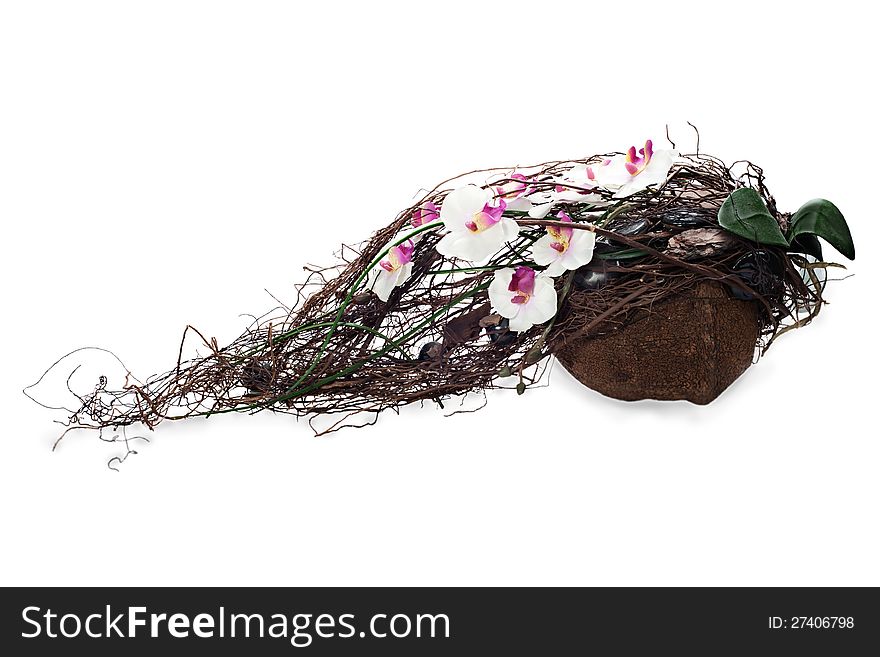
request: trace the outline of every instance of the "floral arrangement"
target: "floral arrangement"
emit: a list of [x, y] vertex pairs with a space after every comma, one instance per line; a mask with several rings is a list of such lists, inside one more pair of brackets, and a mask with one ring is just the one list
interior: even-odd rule
[[322, 433], [359, 422], [350, 418], [429, 399], [441, 405], [447, 398], [498, 386], [515, 387], [520, 394], [541, 378], [548, 357], [574, 339], [617, 332], [637, 315], [708, 280], [726, 287], [731, 297], [755, 304], [761, 354], [781, 332], [807, 323], [821, 310], [827, 269], [836, 265], [823, 261], [820, 237], [850, 259], [855, 257], [851, 235], [841, 212], [827, 200], [812, 200], [793, 214], [781, 212], [766, 187], [761, 169], [745, 161], [730, 168], [715, 157], [657, 148], [650, 139], [639, 148], [572, 161], [558, 161], [512, 170], [487, 169], [459, 176], [430, 191], [359, 247], [343, 247], [337, 266], [313, 270], [297, 290], [298, 304], [255, 321], [235, 342], [223, 347], [187, 326], [183, 339], [195, 335], [206, 353], [186, 360], [181, 352], [173, 369], [141, 382], [129, 373], [123, 386], [112, 389], [104, 378], [69, 410], [66, 432], [88, 428], [103, 433], [137, 424], [153, 429], [160, 421], [266, 409], [310, 417], [333, 416]]

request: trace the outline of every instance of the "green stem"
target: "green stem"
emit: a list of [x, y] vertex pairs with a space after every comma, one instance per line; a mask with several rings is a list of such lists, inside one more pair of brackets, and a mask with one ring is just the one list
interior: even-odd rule
[[608, 211], [597, 221], [595, 225], [600, 226], [604, 226], [625, 211], [633, 207], [632, 204], [622, 201], [621, 203], [608, 209]]
[[345, 298], [338, 308], [335, 318], [329, 325], [329, 331], [310, 364], [303, 373], [288, 389], [287, 395], [310, 376], [324, 354], [341, 320], [344, 312], [351, 302], [355, 293], [390, 249], [410, 239], [416, 235], [442, 226], [439, 221], [420, 227], [395, 241], [381, 251], [365, 270], [360, 275], [349, 289]]
[[[285, 340], [305, 331], [313, 329], [324, 328], [333, 326], [354, 328], [371, 334], [382, 339], [386, 342], [391, 342], [392, 338], [377, 330], [359, 323], [349, 322], [340, 322], [335, 324], [331, 321], [323, 322], [306, 325], [279, 335], [278, 341], [273, 337], [273, 344]], [[408, 358], [409, 354], [401, 350], [402, 355]], [[253, 349], [250, 353], [256, 353]]]
[[551, 319], [534, 346], [524, 356], [525, 364], [530, 365], [539, 361], [542, 358], [541, 351], [553, 327], [572, 286], [575, 272], [571, 271], [567, 275], [557, 302], [557, 311]]
[[319, 387], [359, 370], [369, 361], [384, 355], [415, 335], [425, 327], [430, 325], [435, 319], [460, 302], [476, 296], [480, 292], [489, 288], [490, 283], [485, 283], [469, 291], [458, 296], [445, 306], [437, 310], [400, 337], [379, 350], [369, 355], [359, 362], [352, 365], [345, 369], [314, 382], [302, 389], [290, 392], [269, 402], [262, 402], [264, 404], [282, 401], [306, 394]]
[[380, 357], [395, 349], [399, 349], [401, 344], [430, 324], [439, 316], [462, 301], [475, 296], [489, 287], [489, 283], [485, 283], [471, 290], [456, 297], [448, 304], [437, 310], [424, 320], [395, 340], [388, 342], [385, 347], [370, 354], [360, 361], [338, 372], [318, 380], [300, 390], [293, 390], [289, 388], [283, 395], [244, 406], [210, 411], [196, 414], [207, 417], [214, 414], [222, 414], [232, 412], [239, 412], [256, 409], [303, 395], [325, 384], [357, 371], [372, 359]]
[[594, 254], [595, 258], [604, 260], [611, 259], [631, 259], [641, 257], [647, 255], [647, 252], [639, 249], [625, 249], [618, 251], [598, 254]]
[[432, 270], [425, 273], [428, 275], [435, 275], [459, 273], [464, 273], [486, 271], [493, 271], [507, 267], [528, 266], [534, 266], [534, 263], [528, 262], [522, 262], [520, 263], [512, 263], [478, 267], [472, 267], [455, 269], [439, 270]]

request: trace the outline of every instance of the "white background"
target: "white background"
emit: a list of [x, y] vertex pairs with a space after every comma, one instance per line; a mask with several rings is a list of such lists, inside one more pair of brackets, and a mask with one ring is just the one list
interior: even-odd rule
[[[877, 173], [876, 24], [860, 3], [668, 3], [530, 2], [478, 3], [154, 2], [4, 2], [0, 11], [0, 220], [2, 227], [2, 452], [0, 456], [0, 580], [3, 584], [220, 585], [533, 585], [880, 585], [876, 416]], [[57, 357], [79, 346], [111, 347], [141, 377], [174, 364], [182, 328], [189, 322], [222, 342], [237, 336], [247, 322], [238, 313], [267, 311], [274, 303], [263, 288], [288, 301], [306, 262], [328, 263], [340, 241], [356, 242], [385, 224], [423, 188], [467, 169], [585, 156], [662, 138], [667, 122], [682, 149], [694, 148], [688, 120], [701, 128], [703, 152], [760, 163], [781, 208], [792, 210], [817, 195], [835, 201], [850, 221], [857, 244], [856, 276], [828, 288], [831, 303], [813, 325], [785, 337], [712, 406], [616, 402], [581, 387], [557, 366], [548, 387], [526, 393], [492, 392], [484, 411], [448, 418], [431, 408], [386, 415], [372, 428], [315, 439], [306, 424], [281, 415], [229, 416], [162, 426], [117, 475], [104, 466], [116, 450], [89, 435], [71, 436], [52, 454], [57, 415], [29, 403], [19, 392]]]

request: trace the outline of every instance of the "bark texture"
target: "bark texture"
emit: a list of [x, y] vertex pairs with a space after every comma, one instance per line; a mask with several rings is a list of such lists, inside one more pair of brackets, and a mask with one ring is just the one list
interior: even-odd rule
[[733, 299], [724, 286], [712, 282], [703, 282], [687, 293], [660, 304], [617, 331], [603, 336], [578, 338], [565, 345], [556, 355], [561, 364], [581, 383], [609, 397], [630, 401], [646, 399], [669, 400], [686, 400], [698, 404], [707, 404], [715, 399], [743, 373], [753, 361], [760, 326], [755, 302]]

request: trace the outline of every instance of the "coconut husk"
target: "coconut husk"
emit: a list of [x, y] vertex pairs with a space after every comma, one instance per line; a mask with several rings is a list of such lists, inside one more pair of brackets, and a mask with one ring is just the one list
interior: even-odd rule
[[707, 404], [715, 399], [752, 364], [760, 331], [757, 303], [732, 298], [726, 288], [714, 282], [701, 282], [696, 287], [657, 305], [611, 334], [574, 339], [556, 353], [560, 363], [582, 384], [607, 396], [628, 401], [647, 399], [666, 400], [685, 400], [698, 404]]

